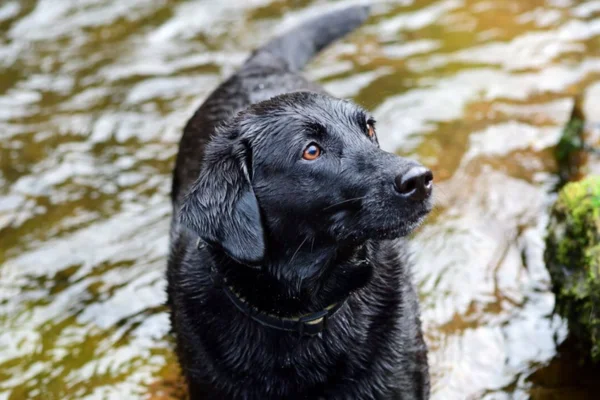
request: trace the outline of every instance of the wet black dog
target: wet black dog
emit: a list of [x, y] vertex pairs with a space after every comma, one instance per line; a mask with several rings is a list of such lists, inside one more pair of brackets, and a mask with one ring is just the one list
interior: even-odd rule
[[173, 204], [176, 211], [171, 230], [171, 250], [168, 268], [168, 291], [179, 359], [193, 399], [425, 399], [430, 395], [426, 349], [421, 332], [417, 299], [411, 280], [403, 238], [420, 223], [431, 208], [432, 173], [418, 164], [379, 149], [373, 121], [359, 106], [326, 95], [321, 88], [296, 74], [321, 48], [359, 26], [367, 17], [367, 8], [354, 7], [326, 15], [305, 24], [254, 52], [240, 70], [207, 99], [186, 126], [180, 145], [173, 182]]

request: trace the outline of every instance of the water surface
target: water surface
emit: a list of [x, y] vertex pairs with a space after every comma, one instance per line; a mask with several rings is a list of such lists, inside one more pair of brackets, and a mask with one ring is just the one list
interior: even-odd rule
[[[0, 11], [0, 400], [75, 399], [181, 398], [165, 307], [164, 278], [168, 240], [170, 175], [182, 127], [202, 100], [242, 62], [251, 49], [297, 22], [338, 6], [340, 2], [309, 0], [179, 1], [155, 0], [3, 0]], [[552, 315], [554, 301], [543, 262], [544, 228], [556, 178], [552, 152], [576, 94], [583, 94], [590, 135], [600, 138], [600, 1], [548, 0], [374, 0], [374, 15], [361, 30], [321, 54], [306, 70], [307, 76], [322, 83], [333, 95], [351, 99], [374, 111], [383, 148], [417, 158], [434, 170], [438, 184], [436, 210], [414, 239], [415, 278], [421, 294], [435, 399], [590, 398], [594, 379], [583, 379], [568, 351], [556, 348], [567, 336], [564, 321]]]

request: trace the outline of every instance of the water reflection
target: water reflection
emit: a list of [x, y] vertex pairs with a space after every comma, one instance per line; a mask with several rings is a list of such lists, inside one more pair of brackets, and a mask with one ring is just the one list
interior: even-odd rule
[[[302, 19], [349, 2], [262, 0], [230, 2], [199, 1], [9, 0], [0, 4], [0, 373], [0, 399], [49, 398], [136, 398], [149, 392], [156, 398], [180, 398], [181, 387], [169, 340], [163, 277], [168, 240], [170, 173], [183, 124], [206, 95], [244, 59], [250, 49]], [[555, 345], [566, 337], [565, 323], [552, 315], [553, 301], [543, 263], [543, 238], [555, 169], [551, 149], [569, 112], [573, 95], [583, 92], [591, 137], [598, 142], [600, 69], [600, 6], [598, 1], [383, 0], [374, 2], [374, 16], [361, 31], [326, 51], [305, 72], [335, 95], [349, 97], [372, 110], [378, 120], [381, 143], [387, 149], [418, 158], [433, 168], [439, 182], [438, 209], [413, 240], [416, 279], [422, 295], [423, 317], [429, 345], [436, 399], [569, 398], [587, 394], [582, 382], [562, 378], [573, 359]]]

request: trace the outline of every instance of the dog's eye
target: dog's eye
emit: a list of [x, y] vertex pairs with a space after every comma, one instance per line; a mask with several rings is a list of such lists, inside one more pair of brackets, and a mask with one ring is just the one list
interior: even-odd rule
[[321, 154], [321, 148], [317, 145], [314, 143], [310, 143], [305, 149], [303, 153], [303, 159], [311, 161], [317, 159]]
[[375, 130], [373, 125], [369, 123], [367, 126], [368, 130], [368, 132], [367, 132], [369, 137], [372, 138], [375, 136]]

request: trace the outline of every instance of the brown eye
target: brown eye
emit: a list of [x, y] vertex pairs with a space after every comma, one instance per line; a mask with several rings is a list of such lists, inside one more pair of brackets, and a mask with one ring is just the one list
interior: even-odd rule
[[368, 124], [368, 136], [371, 138], [373, 138], [375, 134], [375, 130], [373, 126], [374, 125]]
[[317, 145], [313, 143], [309, 145], [308, 145], [304, 151], [303, 154], [303, 159], [311, 161], [317, 159], [321, 154], [321, 148]]

